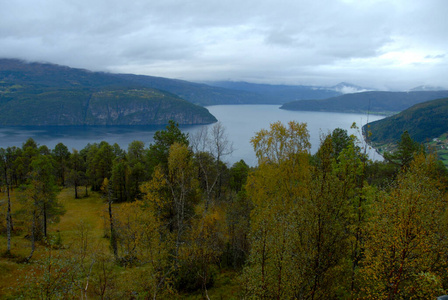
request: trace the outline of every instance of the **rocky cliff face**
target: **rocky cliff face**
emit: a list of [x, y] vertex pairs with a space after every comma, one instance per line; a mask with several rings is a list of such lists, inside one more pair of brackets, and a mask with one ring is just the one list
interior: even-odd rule
[[87, 113], [85, 120], [85, 125], [140, 125], [167, 124], [170, 119], [175, 120], [177, 123], [185, 125], [194, 124], [204, 124], [216, 122], [216, 120], [205, 108], [190, 104], [179, 98], [154, 90], [135, 90], [131, 91], [108, 93], [103, 92], [94, 94], [89, 102]]

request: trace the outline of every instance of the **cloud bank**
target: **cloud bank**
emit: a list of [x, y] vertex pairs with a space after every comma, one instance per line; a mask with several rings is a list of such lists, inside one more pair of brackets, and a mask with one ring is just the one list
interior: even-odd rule
[[0, 0], [0, 57], [17, 58], [33, 61], [42, 61], [95, 70], [141, 74], [193, 80], [240, 80], [263, 83], [332, 85], [342, 81], [382, 89], [407, 89], [420, 85], [434, 85], [448, 88], [446, 80], [448, 73], [448, 41], [446, 37], [448, 2], [443, 0], [367, 0], [363, 1], [349, 0], [228, 0], [224, 1], [206, 0], [136, 0], [132, 1], [114, 0], [18, 0], [12, 1]]

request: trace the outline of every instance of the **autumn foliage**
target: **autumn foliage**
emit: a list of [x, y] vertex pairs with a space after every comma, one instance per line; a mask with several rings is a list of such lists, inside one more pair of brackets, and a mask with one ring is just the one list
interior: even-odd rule
[[[259, 163], [251, 168], [242, 160], [229, 167], [225, 162], [233, 147], [221, 124], [190, 137], [182, 133], [173, 121], [166, 129], [156, 134], [155, 143], [146, 148], [142, 142], [133, 142], [126, 151], [117, 146], [102, 142], [71, 153], [61, 143], [53, 150], [29, 140], [20, 148], [0, 149], [0, 179], [3, 196], [0, 203], [2, 256], [0, 262], [3, 284], [0, 290], [1, 296], [13, 298], [60, 299], [90, 298], [109, 299], [176, 299], [191, 296], [198, 298], [247, 299], [433, 299], [448, 292], [448, 251], [447, 172], [432, 155], [411, 141], [404, 140], [396, 153], [388, 155], [389, 161], [370, 162], [361, 141], [340, 128], [322, 135], [318, 151], [312, 155], [307, 124], [292, 122], [285, 124], [277, 122], [255, 134], [251, 141]], [[11, 284], [10, 277], [18, 281]]]

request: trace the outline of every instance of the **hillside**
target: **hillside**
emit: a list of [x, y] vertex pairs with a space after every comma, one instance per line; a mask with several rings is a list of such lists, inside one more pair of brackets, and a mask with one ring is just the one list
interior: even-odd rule
[[8, 60], [2, 59], [0, 63], [0, 125], [7, 126], [55, 126], [78, 125], [152, 125], [167, 124], [169, 120], [173, 119], [180, 124], [204, 124], [216, 122], [216, 118], [209, 113], [207, 109], [188, 102], [173, 94], [135, 84], [108, 74], [47, 64], [33, 63], [26, 63], [16, 60]]
[[149, 88], [167, 91], [194, 104], [203, 105], [228, 104], [243, 104], [266, 103], [270, 101], [259, 94], [233, 90], [180, 80], [149, 76], [126, 74], [116, 74], [100, 72], [95, 72], [47, 63], [29, 63], [14, 59], [0, 59], [0, 82], [10, 84], [31, 86], [38, 89], [55, 88], [61, 89], [70, 88], [86, 88], [90, 89], [113, 88]]
[[46, 88], [35, 86], [13, 86], [5, 84], [0, 84], [0, 125], [5, 126], [57, 126], [102, 125], [154, 125], [167, 124], [170, 118], [183, 125], [192, 124], [204, 124], [216, 122], [216, 118], [209, 113], [207, 109], [190, 103], [174, 95], [153, 89], [128, 89], [106, 88], [95, 90], [84, 88], [68, 88], [64, 89]]
[[192, 103], [205, 106], [210, 105], [235, 104], [273, 104], [278, 102], [259, 94], [250, 92], [227, 89], [219, 87], [215, 87], [204, 84], [190, 82], [182, 80], [159, 77], [141, 75], [125, 74], [110, 74], [115, 78], [121, 79], [131, 84], [168, 91]]
[[370, 140], [374, 145], [385, 144], [399, 141], [402, 133], [406, 130], [415, 141], [422, 143], [427, 142], [442, 135], [448, 131], [448, 98], [443, 98], [418, 104], [411, 107], [396, 115], [370, 123], [369, 131], [371, 132]]
[[237, 104], [282, 104], [290, 101], [302, 99], [322, 99], [342, 94], [336, 88], [305, 86], [256, 84], [240, 82], [216, 82], [196, 83], [182, 80], [151, 76], [128, 74], [116, 74], [90, 71], [45, 63], [28, 63], [13, 59], [0, 59], [0, 82], [44, 87], [63, 88], [81, 87], [98, 89], [106, 87], [111, 88], [152, 88], [166, 91], [192, 103], [200, 105]]
[[358, 93], [347, 94], [323, 100], [308, 100], [296, 101], [284, 104], [280, 109], [302, 111], [321, 111], [342, 112], [365, 113], [363, 112], [392, 114], [408, 108], [415, 104], [439, 98], [448, 97], [448, 91], [425, 91], [403, 92], [388, 92], [370, 91]]

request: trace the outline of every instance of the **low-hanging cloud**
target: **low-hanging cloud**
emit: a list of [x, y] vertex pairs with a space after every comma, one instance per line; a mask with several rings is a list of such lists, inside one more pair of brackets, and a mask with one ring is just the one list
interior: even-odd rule
[[240, 1], [190, 0], [136, 0], [131, 2], [120, 0], [73, 0], [69, 1], [51, 0], [3, 1], [0, 13], [0, 57], [12, 57], [35, 61], [44, 61], [95, 70], [143, 74], [191, 80], [241, 80], [270, 83], [307, 84], [331, 85], [343, 81], [376, 88], [405, 89], [424, 84], [447, 86], [443, 79], [448, 76], [446, 51], [448, 42], [445, 37], [448, 24], [445, 14], [448, 2], [441, 0], [397, 0], [393, 1], [373, 0], [359, 1], [339, 0], [252, 0]]

